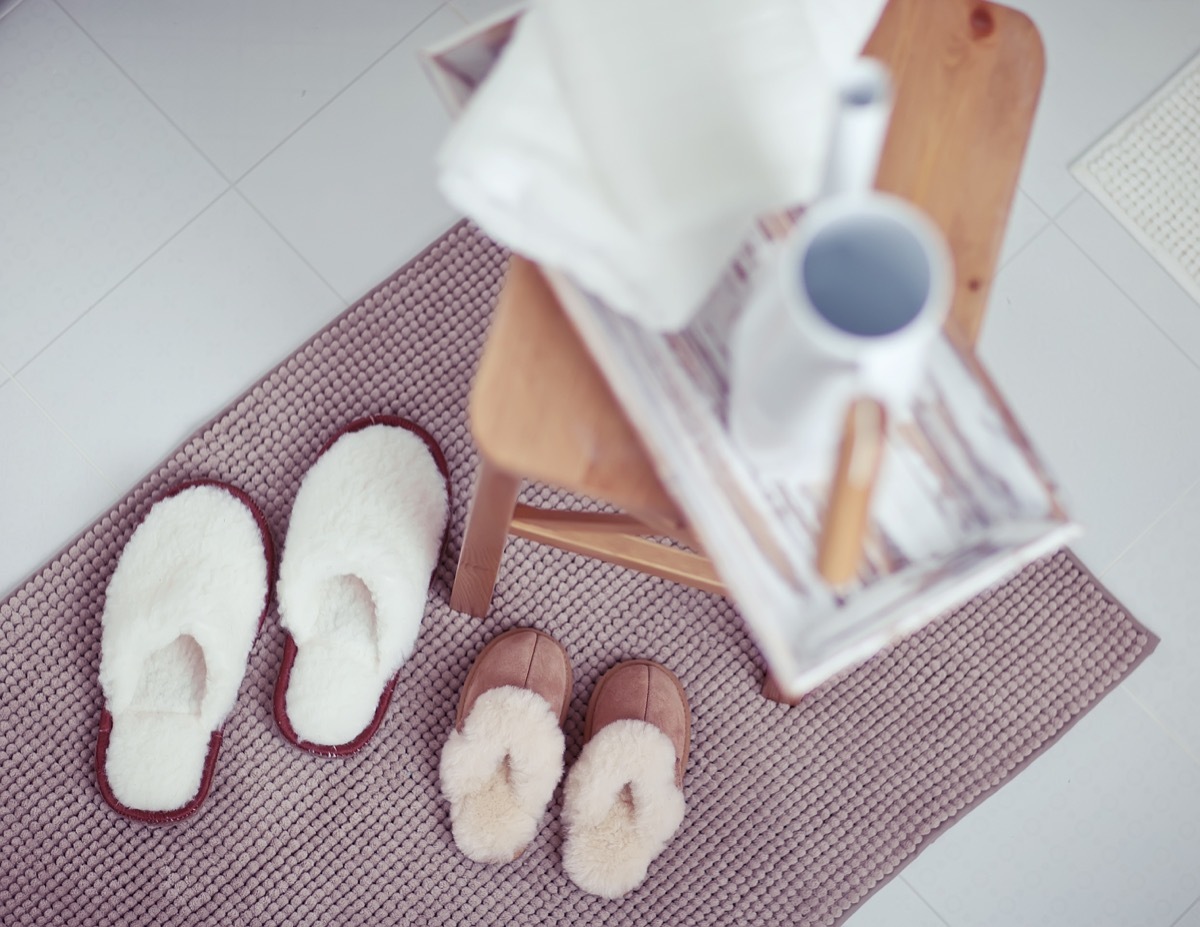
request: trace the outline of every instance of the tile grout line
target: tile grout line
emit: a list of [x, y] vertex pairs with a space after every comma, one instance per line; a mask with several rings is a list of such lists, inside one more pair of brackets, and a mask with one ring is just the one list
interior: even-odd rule
[[[1043, 214], [1048, 216], [1052, 222], [1056, 222], [1063, 215], [1079, 200], [1084, 196], [1088, 194], [1087, 190], [1081, 186], [1079, 190], [1061, 207], [1052, 214], [1042, 209]], [[1069, 164], [1066, 169], [1070, 172]]]
[[[1035, 206], [1042, 217], [1046, 220], [1044, 225], [1025, 242], [1017, 248], [1001, 263], [996, 268], [992, 279], [993, 285], [1003, 269], [1010, 265], [1016, 258], [1032, 246], [1034, 242], [1041, 238], [1049, 228], [1054, 227], [1054, 221], [1039, 208]], [[985, 313], [985, 325], [986, 323], [986, 311]]]
[[339, 99], [389, 55], [433, 17], [446, 8], [447, 4], [443, 3], [438, 5], [395, 42], [366, 66], [335, 94], [310, 115], [236, 178], [232, 182], [234, 186], [239, 184], [293, 138], [318, 116]]
[[1175, 927], [1180, 924], [1187, 915], [1200, 904], [1200, 896], [1198, 896], [1196, 900], [1183, 911], [1178, 918], [1171, 922], [1170, 927]]
[[24, 2], [24, 0], [0, 0], [0, 20], [12, 12]]
[[1067, 238], [1103, 276], [1110, 283], [1134, 306], [1138, 313], [1142, 315], [1193, 368], [1200, 370], [1200, 364], [1152, 317], [1142, 308], [1140, 301], [1135, 298], [1115, 280], [1102, 264], [1093, 257], [1085, 246], [1072, 237], [1069, 231], [1060, 225], [1056, 217], [1051, 224]]
[[[18, 389], [67, 441], [70, 446], [113, 492], [121, 491], [57, 420], [43, 407], [18, 376], [115, 291], [191, 226], [220, 200], [232, 191], [292, 250], [337, 299], [340, 309], [345, 307], [346, 299], [264, 215], [236, 184], [246, 176], [344, 93], [432, 17], [451, 4], [439, 4], [371, 62], [339, 91], [232, 183], [227, 176], [204, 151], [117, 61], [97, 39], [57, 0], [52, 0], [54, 5], [87, 39], [184, 140], [188, 143], [225, 183], [225, 187], [180, 227], [157, 246], [28, 359], [14, 369], [1, 368]], [[463, 18], [456, 8], [453, 13]]]
[[94, 309], [160, 253], [188, 229], [210, 209], [234, 188], [227, 186], [180, 227], [95, 300], [78, 316], [46, 343], [34, 354], [12, 372], [13, 379], [17, 380], [18, 375], [25, 370], [59, 340], [91, 313]]
[[187, 142], [220, 177], [231, 187], [239, 183], [354, 85], [381, 61], [407, 39], [431, 18], [450, 4], [444, 3], [438, 5], [345, 84], [337, 93], [315, 110], [281, 140], [233, 179], [225, 173], [199, 145], [120, 64], [88, 30], [57, 0], [51, 1], [71, 21], [138, 92]]
[[[1105, 581], [1106, 575], [1113, 569], [1164, 519], [1181, 504], [1184, 497], [1200, 486], [1200, 477], [1188, 486], [1169, 504], [1128, 544], [1122, 549], [1110, 563], [1101, 570], [1095, 570], [1098, 579]], [[1148, 706], [1139, 699], [1128, 686], [1128, 676], [1120, 684], [1119, 689], [1127, 695], [1140, 711], [1195, 763], [1200, 766], [1200, 754], [1194, 751], [1185, 738], [1173, 729]]]
[[102, 294], [88, 305], [86, 309], [14, 370], [10, 372], [11, 378], [17, 382], [17, 375], [24, 370], [103, 301], [176, 238], [227, 193], [232, 186], [224, 174], [196, 144], [162, 109], [72, 14], [56, 0], [51, 0], [54, 7], [62, 13], [97, 50], [129, 83], [203, 159], [216, 173], [224, 184], [224, 188], [180, 227], [163, 241]]
[[110, 488], [119, 497], [122, 491], [91, 457], [37, 399], [17, 376], [13, 374], [12, 381], [15, 386], [30, 402], [38, 411], [63, 437], [80, 458], [100, 477], [104, 484]]
[[351, 303], [349, 299], [341, 294], [287, 236], [282, 233], [275, 225], [259, 208], [244, 191], [235, 185], [231, 189], [267, 226], [317, 278], [337, 299], [339, 312], [349, 307]]
[[1133, 548], [1182, 502], [1185, 497], [1200, 485], [1200, 477], [1198, 477], [1189, 484], [1172, 500], [1167, 504], [1161, 512], [1110, 560], [1105, 566], [1094, 571], [1098, 579], [1103, 579], [1127, 555], [1131, 552]]
[[950, 923], [940, 913], [925, 897], [921, 892], [917, 890], [909, 880], [900, 874], [899, 879], [930, 911], [933, 915], [947, 927], [950, 927]]
[[137, 92], [188, 144], [217, 174], [227, 184], [232, 184], [231, 180], [197, 143], [193, 140], [142, 86], [74, 16], [57, 0], [51, 0], [55, 5], [117, 70]]
[[1200, 755], [1177, 734], [1152, 710], [1139, 699], [1127, 686], [1128, 677], [1127, 677], [1122, 682], [1119, 688], [1173, 744], [1183, 751], [1196, 765], [1200, 767]]

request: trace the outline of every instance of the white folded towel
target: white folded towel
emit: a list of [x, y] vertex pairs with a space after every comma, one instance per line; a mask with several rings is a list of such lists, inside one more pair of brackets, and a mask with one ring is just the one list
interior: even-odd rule
[[837, 80], [870, 34], [885, 0], [605, 0], [534, 0], [497, 65], [472, 99], [438, 156], [440, 183], [445, 196], [495, 238], [543, 264], [561, 270], [610, 305], [655, 329], [677, 329], [689, 321], [758, 214], [812, 199], [823, 173]]

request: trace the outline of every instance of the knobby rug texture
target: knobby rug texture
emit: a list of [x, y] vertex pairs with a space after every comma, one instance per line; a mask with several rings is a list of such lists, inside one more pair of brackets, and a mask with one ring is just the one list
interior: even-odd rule
[[1071, 168], [1075, 176], [1158, 261], [1195, 300], [1200, 301], [1200, 53], [1187, 62], [1169, 81], [1092, 147]]
[[[522, 541], [510, 541], [490, 619], [479, 621], [449, 610], [447, 601], [477, 460], [465, 422], [469, 385], [505, 265], [506, 253], [464, 223], [322, 332], [184, 445], [104, 517], [0, 607], [0, 924], [264, 924], [836, 924], [952, 823], [1063, 733], [1151, 649], [1155, 640], [1066, 553], [1042, 561], [788, 709], [759, 697], [762, 665], [731, 604], [714, 596]], [[348, 759], [317, 759], [285, 744], [271, 720], [271, 695], [284, 644], [274, 611], [255, 645], [235, 711], [229, 720], [211, 794], [197, 817], [177, 826], [150, 826], [122, 819], [102, 803], [92, 763], [102, 699], [97, 679], [103, 594], [122, 546], [157, 495], [179, 480], [206, 476], [233, 482], [259, 501], [280, 544], [300, 478], [338, 427], [366, 413], [401, 414], [423, 423], [442, 443], [452, 468], [454, 495], [450, 541], [435, 575], [416, 653], [403, 668], [385, 724], [367, 749]], [[468, 861], [454, 848], [436, 768], [470, 662], [493, 634], [516, 624], [542, 628], [564, 643], [576, 670], [575, 695], [566, 724], [568, 765], [579, 754], [586, 699], [603, 670], [628, 657], [659, 659], [681, 676], [693, 706], [694, 738], [686, 782], [687, 813], [681, 830], [639, 889], [615, 902], [581, 893], [562, 873], [560, 807], [557, 797], [534, 843], [517, 862], [496, 868]], [[556, 493], [533, 486], [528, 500], [548, 505]]]

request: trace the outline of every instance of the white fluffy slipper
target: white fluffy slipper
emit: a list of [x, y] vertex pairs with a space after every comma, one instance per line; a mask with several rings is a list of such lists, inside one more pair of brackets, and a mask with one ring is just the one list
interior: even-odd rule
[[353, 422], [334, 437], [302, 480], [291, 514], [277, 588], [281, 622], [287, 633], [284, 656], [274, 695], [274, 713], [281, 732], [292, 743], [318, 755], [345, 756], [363, 747], [379, 727], [388, 706], [399, 669], [411, 653], [423, 618], [431, 576], [445, 535], [449, 509], [449, 475], [445, 460], [434, 439], [414, 423], [395, 417], [375, 416]]
[[564, 742], [561, 726], [571, 696], [572, 672], [567, 655], [556, 641], [539, 631], [519, 627], [492, 639], [476, 660], [462, 689], [454, 728], [442, 752], [439, 772], [443, 795], [449, 800], [453, 839], [466, 856], [479, 862], [504, 863], [516, 859], [533, 839], [562, 774]]
[[563, 850], [563, 865], [570, 878], [585, 891], [611, 899], [625, 894], [642, 883], [653, 860], [661, 853], [678, 829], [686, 812], [682, 782], [690, 741], [690, 712], [679, 680], [661, 665], [647, 661], [621, 663], [602, 678], [589, 704], [584, 748], [567, 777], [562, 815], [566, 833]]
[[242, 491], [214, 481], [196, 481], [175, 487], [153, 505], [124, 548], [107, 588], [102, 618], [100, 681], [105, 701], [96, 748], [96, 775], [103, 798], [118, 812], [142, 821], [165, 824], [195, 814], [209, 791], [221, 740], [221, 726], [234, 705], [250, 650], [269, 604], [274, 553], [265, 518]]

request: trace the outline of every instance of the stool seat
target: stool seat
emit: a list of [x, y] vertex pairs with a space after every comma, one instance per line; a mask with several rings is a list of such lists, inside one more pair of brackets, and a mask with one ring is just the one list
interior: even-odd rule
[[479, 365], [469, 404], [470, 429], [477, 445], [489, 461], [502, 470], [610, 502], [622, 509], [682, 522], [674, 502], [657, 477], [643, 445], [541, 273], [532, 262], [513, 255]]

